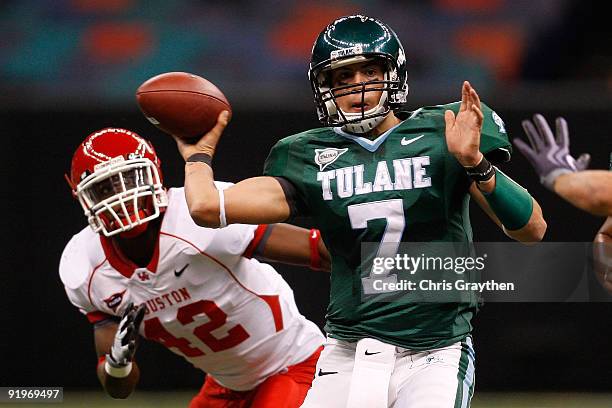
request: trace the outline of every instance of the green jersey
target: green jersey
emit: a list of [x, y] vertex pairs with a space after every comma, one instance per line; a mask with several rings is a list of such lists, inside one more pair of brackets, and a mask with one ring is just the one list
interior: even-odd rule
[[[371, 337], [398, 346], [420, 350], [441, 347], [462, 340], [472, 330], [471, 319], [476, 311], [477, 301], [456, 303], [417, 303], [372, 301], [363, 298], [362, 280], [369, 272], [362, 269], [361, 242], [383, 243], [452, 241], [471, 242], [472, 234], [468, 213], [470, 180], [462, 167], [449, 152], [446, 145], [444, 111], [448, 109], [459, 111], [458, 103], [420, 108], [395, 127], [373, 140], [342, 132], [339, 128], [318, 128], [284, 138], [275, 145], [265, 163], [264, 175], [287, 178], [296, 188], [300, 212], [312, 217], [332, 257], [331, 290], [325, 330], [332, 337], [350, 341]], [[483, 104], [484, 121], [480, 149], [486, 156], [509, 159], [511, 149], [501, 117]]]

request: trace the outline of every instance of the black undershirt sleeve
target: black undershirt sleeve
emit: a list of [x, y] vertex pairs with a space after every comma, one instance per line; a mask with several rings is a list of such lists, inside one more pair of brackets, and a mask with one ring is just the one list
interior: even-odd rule
[[296, 188], [287, 178], [274, 176], [281, 186], [285, 195], [286, 199], [290, 209], [290, 215], [289, 220], [304, 213], [304, 206], [299, 196]]

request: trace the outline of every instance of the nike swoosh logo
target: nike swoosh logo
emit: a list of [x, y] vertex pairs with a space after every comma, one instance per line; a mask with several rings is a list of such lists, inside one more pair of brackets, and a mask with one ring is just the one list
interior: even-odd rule
[[419, 136], [411, 139], [406, 139], [404, 136], [401, 140], [401, 145], [404, 146], [408, 145], [416, 141], [425, 136], [424, 134], [423, 134]]
[[323, 369], [319, 369], [319, 371], [318, 376], [322, 376], [327, 375], [336, 374], [339, 372], [333, 372], [329, 371], [325, 372], [321, 370]]
[[366, 350], [365, 353], [365, 355], [373, 355], [381, 353], [382, 352], [368, 352], [368, 350]]
[[177, 271], [178, 270], [174, 270], [174, 274], [176, 277], [180, 277], [185, 270], [189, 265], [190, 264], [186, 264], [184, 267]]

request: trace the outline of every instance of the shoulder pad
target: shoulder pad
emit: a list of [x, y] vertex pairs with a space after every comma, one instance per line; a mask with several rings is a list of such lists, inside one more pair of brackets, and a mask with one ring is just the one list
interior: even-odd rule
[[86, 282], [93, 268], [104, 260], [105, 256], [101, 247], [98, 234], [92, 231], [90, 227], [86, 227], [77, 234], [73, 236], [66, 246], [61, 257], [59, 267], [59, 273], [63, 284], [70, 289], [76, 289]]
[[[250, 225], [234, 224], [230, 225], [225, 228], [209, 228], [198, 226], [191, 218], [185, 198], [183, 188], [172, 188], [168, 190], [169, 200], [169, 204], [166, 211], [162, 225], [162, 232], [168, 234], [178, 237], [183, 240], [187, 241], [184, 248], [191, 248], [191, 244], [200, 250], [214, 248], [218, 253], [242, 254], [252, 239], [254, 231], [258, 225]], [[215, 186], [219, 189], [226, 189], [233, 185], [233, 183], [215, 181]]]

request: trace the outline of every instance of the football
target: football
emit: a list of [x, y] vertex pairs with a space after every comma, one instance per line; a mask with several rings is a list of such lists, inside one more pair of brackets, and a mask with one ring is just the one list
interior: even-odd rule
[[143, 83], [137, 90], [136, 95], [137, 103], [147, 119], [162, 131], [177, 136], [186, 141], [193, 143], [215, 126], [219, 114], [224, 110], [229, 111], [231, 116], [231, 107], [226, 97], [213, 83], [199, 76], [184, 72], [169, 72], [152, 77]]

